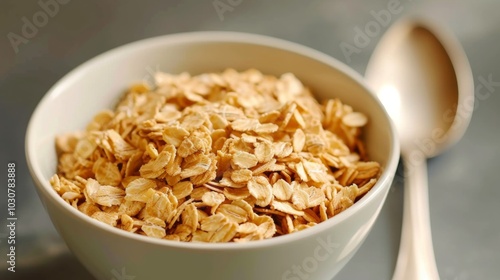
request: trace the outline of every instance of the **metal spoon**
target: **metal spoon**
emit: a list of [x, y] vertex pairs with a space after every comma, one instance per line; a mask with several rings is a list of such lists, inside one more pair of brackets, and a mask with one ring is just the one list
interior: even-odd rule
[[467, 57], [456, 39], [437, 25], [421, 19], [405, 19], [395, 24], [383, 37], [370, 60], [365, 76], [386, 108], [397, 128], [400, 140], [405, 171], [403, 225], [399, 253], [393, 280], [428, 280], [439, 279], [433, 249], [429, 213], [427, 169], [426, 160], [441, 153], [459, 140], [465, 132], [472, 114], [474, 98], [474, 89], [473, 80]]

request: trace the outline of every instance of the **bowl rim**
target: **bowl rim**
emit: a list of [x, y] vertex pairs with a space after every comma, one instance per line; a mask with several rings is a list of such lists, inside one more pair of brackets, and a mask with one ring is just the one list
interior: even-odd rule
[[[81, 64], [59, 79], [46, 93], [36, 107], [31, 116], [28, 125], [25, 138], [25, 154], [29, 170], [39, 194], [42, 200], [47, 199], [68, 214], [97, 229], [126, 238], [140, 242], [181, 249], [196, 250], [232, 250], [255, 249], [288, 244], [310, 237], [315, 236], [346, 220], [366, 205], [379, 193], [384, 191], [384, 184], [388, 189], [395, 175], [400, 153], [399, 143], [394, 125], [382, 104], [364, 80], [361, 75], [342, 62], [326, 54], [306, 46], [285, 40], [267, 36], [242, 32], [218, 31], [199, 31], [193, 32], [177, 33], [147, 38], [116, 47], [98, 55]], [[242, 243], [219, 243], [183, 242], [159, 239], [128, 232], [105, 224], [90, 217], [75, 209], [63, 200], [53, 189], [49, 182], [41, 179], [43, 175], [40, 167], [34, 159], [36, 154], [34, 133], [36, 120], [43, 108], [62, 92], [73, 80], [78, 79], [81, 73], [100, 64], [127, 53], [156, 46], [192, 43], [210, 43], [208, 42], [227, 43], [240, 43], [274, 48], [286, 51], [321, 62], [346, 75], [360, 86], [378, 105], [388, 123], [392, 147], [390, 150], [387, 163], [379, 179], [372, 189], [353, 205], [336, 216], [305, 230], [268, 239]]]

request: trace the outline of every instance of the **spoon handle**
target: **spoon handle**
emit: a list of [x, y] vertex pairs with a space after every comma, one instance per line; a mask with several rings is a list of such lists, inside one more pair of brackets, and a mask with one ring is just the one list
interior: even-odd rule
[[427, 167], [426, 160], [423, 155], [417, 158], [409, 156], [416, 154], [410, 153], [403, 153], [403, 161], [405, 170], [404, 201], [402, 232], [398, 257], [395, 272], [393, 276], [393, 280], [438, 280], [439, 276], [436, 264], [433, 248], [430, 224], [429, 209], [428, 190]]

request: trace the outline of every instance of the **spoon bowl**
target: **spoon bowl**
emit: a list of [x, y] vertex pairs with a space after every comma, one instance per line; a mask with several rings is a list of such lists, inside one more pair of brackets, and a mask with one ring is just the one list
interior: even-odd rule
[[374, 52], [367, 68], [365, 76], [390, 115], [397, 128], [400, 139], [402, 150], [411, 150], [418, 149], [427, 157], [434, 157], [453, 145], [462, 137], [466, 130], [471, 117], [474, 88], [470, 67], [466, 56], [457, 40], [447, 31], [442, 27], [423, 19], [406, 19], [396, 24], [386, 33]]
[[402, 20], [394, 25], [383, 37], [369, 62], [365, 76], [388, 112], [396, 126], [400, 141], [405, 174], [403, 225], [398, 258], [393, 280], [439, 279], [433, 249], [429, 213], [426, 159], [440, 154], [459, 140], [465, 132], [471, 118], [474, 99], [473, 78], [467, 58], [458, 41], [440, 26], [427, 20], [413, 18]]

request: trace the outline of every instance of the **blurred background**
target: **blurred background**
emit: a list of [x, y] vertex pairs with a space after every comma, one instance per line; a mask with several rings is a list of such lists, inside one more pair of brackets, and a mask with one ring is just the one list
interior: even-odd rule
[[[209, 30], [239, 31], [268, 35], [299, 43], [333, 56], [363, 74], [373, 49], [387, 28], [399, 18], [412, 14], [425, 15], [447, 26], [462, 44], [469, 58], [476, 85], [481, 79], [492, 81], [487, 98], [476, 99], [474, 114], [468, 131], [460, 142], [444, 154], [429, 161], [430, 209], [435, 252], [441, 279], [457, 280], [480, 279], [498, 279], [500, 252], [500, 189], [498, 185], [498, 159], [500, 155], [500, 130], [498, 125], [500, 118], [500, 57], [498, 52], [500, 43], [500, 2], [492, 0], [471, 1], [465, 0], [429, 1], [393, 0], [357, 0], [345, 1], [311, 0], [169, 0], [165, 1], [111, 0], [102, 1], [54, 0], [26, 1], [0, 0], [0, 168], [7, 170], [7, 162], [16, 162], [17, 200], [16, 273], [7, 271], [7, 171], [0, 171], [0, 279], [93, 279], [69, 251], [53, 227], [37, 196], [26, 165], [24, 153], [24, 139], [27, 122], [36, 105], [50, 87], [66, 73], [85, 61], [103, 52], [123, 44], [149, 37], [181, 32]], [[398, 251], [402, 213], [402, 180], [394, 183], [376, 225], [359, 251], [335, 279], [391, 279]], [[365, 45], [356, 45], [354, 39], [359, 29], [363, 30], [370, 21], [378, 21], [380, 30], [371, 34]], [[390, 6], [395, 4], [398, 10], [383, 21], [376, 17]], [[357, 46], [357, 51], [353, 53], [346, 52], [342, 45]]]

